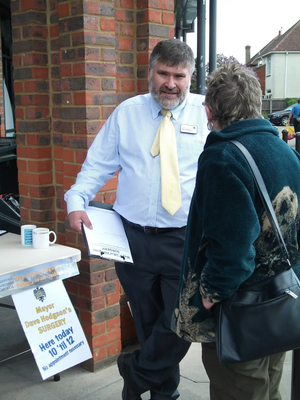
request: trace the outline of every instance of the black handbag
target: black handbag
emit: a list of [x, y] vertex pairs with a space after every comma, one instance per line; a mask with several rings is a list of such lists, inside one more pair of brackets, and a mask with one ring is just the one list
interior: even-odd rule
[[252, 171], [254, 179], [271, 224], [284, 255], [287, 270], [257, 283], [237, 290], [231, 297], [214, 305], [212, 311], [214, 317], [217, 352], [219, 360], [223, 363], [244, 362], [268, 356], [277, 353], [291, 350], [300, 347], [300, 282], [290, 265], [288, 251], [280, 230], [276, 216], [262, 177], [256, 164], [248, 150], [238, 141], [230, 141], [239, 148], [246, 158]]

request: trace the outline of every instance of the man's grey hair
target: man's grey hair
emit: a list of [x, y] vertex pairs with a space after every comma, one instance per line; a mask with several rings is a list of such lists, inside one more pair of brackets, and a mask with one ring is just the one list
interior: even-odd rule
[[169, 66], [176, 66], [180, 65], [189, 69], [190, 75], [194, 72], [195, 64], [194, 54], [191, 48], [185, 43], [177, 39], [168, 39], [159, 42], [154, 48], [151, 54], [149, 64], [150, 70], [152, 71], [157, 61], [161, 62], [165, 62]]

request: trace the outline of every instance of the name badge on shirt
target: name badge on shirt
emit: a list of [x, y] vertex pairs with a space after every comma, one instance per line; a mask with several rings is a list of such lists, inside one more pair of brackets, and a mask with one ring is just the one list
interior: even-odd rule
[[181, 130], [180, 128], [181, 133], [193, 134], [197, 134], [197, 126], [193, 125], [183, 125], [185, 124], [181, 125]]

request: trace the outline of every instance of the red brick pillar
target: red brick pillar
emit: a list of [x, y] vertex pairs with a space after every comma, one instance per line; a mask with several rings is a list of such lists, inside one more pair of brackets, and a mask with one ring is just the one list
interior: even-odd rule
[[[59, 44], [60, 42], [59, 56], [60, 66], [58, 79], [55, 86], [59, 102], [55, 107], [53, 114], [55, 125], [58, 129], [57, 137], [61, 137], [55, 150], [61, 159], [62, 183], [62, 191], [67, 191], [74, 182], [86, 155], [86, 151], [112, 111], [117, 104], [116, 87], [116, 66], [115, 11], [113, 2], [68, 1], [59, 3], [58, 10]], [[121, 349], [120, 314], [119, 300], [120, 296], [120, 285], [115, 272], [114, 263], [95, 259], [91, 260], [87, 257], [82, 235], [70, 230], [66, 219], [66, 244], [80, 248], [82, 252], [82, 260], [79, 265], [81, 275], [65, 283], [75, 306], [92, 351], [93, 359], [84, 362], [85, 367], [93, 371], [115, 361]], [[102, 189], [95, 199], [112, 203], [115, 199], [115, 191], [117, 184], [117, 177], [113, 177]]]
[[19, 174], [19, 187], [22, 223], [32, 223], [55, 230], [55, 190], [54, 186], [55, 176], [53, 172], [50, 100], [49, 67], [50, 60], [48, 52], [49, 48], [47, 23], [47, 10], [45, 2], [31, 1], [11, 1], [12, 19], [13, 57], [14, 75], [15, 109], [17, 140], [17, 162]]
[[149, 57], [153, 49], [158, 42], [162, 40], [174, 37], [174, 0], [137, 0], [137, 18], [136, 39], [137, 63], [138, 93], [148, 93], [148, 73]]
[[[137, 93], [136, 86], [136, 62], [135, 39], [136, 13], [134, 0], [120, 0], [115, 2], [115, 22], [116, 44], [116, 58], [117, 72], [116, 76], [117, 82], [117, 98], [118, 104], [128, 98], [133, 96]], [[137, 342], [136, 334], [132, 317], [127, 304], [127, 299], [122, 288], [121, 289], [120, 305], [121, 329], [121, 342], [123, 348]]]

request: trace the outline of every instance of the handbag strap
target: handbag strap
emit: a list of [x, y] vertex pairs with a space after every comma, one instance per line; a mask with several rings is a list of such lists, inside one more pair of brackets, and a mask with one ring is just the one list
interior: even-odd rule
[[234, 144], [242, 153], [245, 157], [249, 165], [253, 175], [255, 183], [264, 206], [272, 227], [275, 233], [275, 235], [282, 251], [287, 260], [288, 264], [291, 265], [289, 258], [289, 254], [279, 226], [278, 221], [275, 214], [274, 209], [272, 204], [262, 176], [253, 158], [245, 146], [238, 141], [234, 140], [229, 141]]

